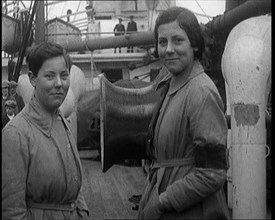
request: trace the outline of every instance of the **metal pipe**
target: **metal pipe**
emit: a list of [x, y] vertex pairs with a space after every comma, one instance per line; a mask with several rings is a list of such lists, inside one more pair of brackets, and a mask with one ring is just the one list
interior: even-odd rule
[[83, 27], [87, 27], [88, 25], [88, 20], [85, 21], [83, 21], [78, 23], [72, 24], [78, 28]]
[[227, 30], [228, 31], [229, 31], [236, 25], [240, 22], [248, 18], [261, 15], [267, 14], [271, 12], [271, 0], [264, 0], [258, 1], [252, 0], [248, 0], [239, 6], [234, 8], [234, 9], [227, 11], [222, 15], [220, 15], [216, 17], [211, 21], [206, 24], [214, 34], [217, 33], [222, 33]]
[[[111, 37], [92, 39], [84, 39], [86, 40], [75, 39], [69, 38], [64, 40], [59, 44], [62, 46], [69, 52], [82, 51], [86, 51], [90, 50], [91, 51], [95, 50], [106, 49], [122, 47], [133, 46], [150, 45], [154, 45], [155, 41], [154, 34], [153, 32], [138, 32], [140, 33], [136, 33], [129, 35], [127, 35]], [[27, 53], [29, 52], [30, 48], [29, 46], [27, 49]]]
[[225, 3], [225, 11], [231, 10], [232, 9], [242, 4], [246, 1], [248, 0], [232, 0], [234, 1], [230, 0], [226, 0]]
[[231, 116], [231, 145], [232, 163], [233, 205], [233, 219], [266, 219], [267, 215], [266, 208], [266, 110], [266, 88], [269, 83], [271, 71], [271, 16], [258, 16], [244, 21], [237, 25], [230, 33], [227, 40], [222, 58], [222, 72], [229, 89]]
[[[120, 36], [104, 38], [92, 39], [79, 41], [75, 40], [65, 40], [62, 44], [68, 52], [102, 49], [108, 49], [118, 47], [125, 47], [129, 45], [135, 46], [146, 45], [150, 45], [155, 43], [154, 34], [151, 31], [147, 32], [131, 34], [130, 36]], [[246, 17], [257, 16], [257, 15], [267, 13], [271, 11], [270, 4], [271, 0], [266, 0], [256, 1], [250, 0], [239, 6], [230, 11], [224, 13], [224, 15], [215, 18], [206, 24], [212, 29], [212, 31], [221, 33], [230, 26], [231, 28]], [[82, 13], [92, 11], [91, 9], [82, 12]], [[237, 14], [240, 13], [240, 15]]]
[[135, 46], [146, 45], [150, 45], [155, 43], [154, 33], [152, 32], [142, 32], [144, 33], [139, 33], [128, 35], [119, 36], [102, 38], [95, 39], [77, 40], [71, 39], [65, 40], [61, 43], [60, 43], [66, 50], [70, 52], [75, 51], [85, 51], [90, 50], [90, 51], [102, 49], [116, 48], [120, 47]]
[[67, 15], [60, 16], [59, 18], [61, 19], [62, 18], [67, 18], [65, 17], [76, 15], [85, 13], [94, 11], [94, 9], [87, 9], [89, 10], [85, 10], [78, 12]]
[[86, 17], [84, 18], [83, 18], [71, 21], [70, 23], [74, 24], [74, 26], [77, 22], [85, 20], [88, 21], [88, 18]]

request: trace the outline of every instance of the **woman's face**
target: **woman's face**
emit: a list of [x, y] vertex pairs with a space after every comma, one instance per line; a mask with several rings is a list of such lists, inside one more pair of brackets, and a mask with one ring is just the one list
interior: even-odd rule
[[10, 95], [13, 96], [16, 94], [16, 87], [11, 87], [10, 90]]
[[38, 100], [47, 111], [52, 112], [58, 109], [63, 102], [67, 94], [70, 84], [69, 70], [66, 64], [65, 60], [63, 56], [59, 56], [57, 57], [51, 58], [45, 61], [42, 65], [36, 77], [31, 73], [31, 77], [30, 75], [31, 82], [35, 89], [35, 95]]
[[15, 108], [8, 106], [6, 106], [6, 111], [7, 115], [12, 116], [15, 112]]
[[3, 88], [2, 89], [2, 97], [6, 97], [4, 98], [8, 97], [9, 93], [9, 88], [7, 87]]
[[158, 53], [160, 58], [164, 64], [173, 75], [177, 75], [183, 72], [191, 71], [193, 65], [194, 57], [194, 51], [199, 50], [196, 48], [192, 48], [188, 37], [185, 31], [179, 26], [177, 21], [173, 21], [173, 22], [165, 24], [160, 25], [158, 29]]

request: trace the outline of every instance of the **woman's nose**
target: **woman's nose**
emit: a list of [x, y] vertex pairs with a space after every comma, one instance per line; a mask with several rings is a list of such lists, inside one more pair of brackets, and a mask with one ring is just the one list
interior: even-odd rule
[[61, 84], [61, 80], [60, 76], [56, 76], [55, 85], [56, 86], [61, 86], [62, 82]]
[[173, 42], [169, 42], [168, 40], [166, 51], [166, 53], [173, 53], [174, 51], [174, 47], [172, 43]]

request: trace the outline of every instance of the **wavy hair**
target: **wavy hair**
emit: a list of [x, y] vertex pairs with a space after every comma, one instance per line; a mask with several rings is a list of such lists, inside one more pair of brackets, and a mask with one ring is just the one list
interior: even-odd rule
[[65, 60], [66, 64], [66, 65], [69, 69], [70, 70], [72, 64], [71, 60], [69, 56], [66, 52], [61, 45], [51, 42], [43, 42], [39, 44], [32, 47], [29, 53], [26, 58], [26, 62], [28, 63], [29, 70], [30, 72], [31, 70], [36, 77], [43, 63], [47, 60], [54, 57], [63, 56]]
[[192, 48], [198, 47], [198, 51], [194, 51], [194, 58], [200, 60], [205, 49], [205, 45], [203, 36], [201, 28], [195, 15], [193, 12], [185, 8], [181, 7], [172, 7], [160, 13], [156, 20], [154, 32], [156, 41], [155, 46], [154, 56], [158, 58], [158, 30], [159, 26], [165, 24], [177, 21], [180, 28], [184, 30], [186, 33], [190, 41]]

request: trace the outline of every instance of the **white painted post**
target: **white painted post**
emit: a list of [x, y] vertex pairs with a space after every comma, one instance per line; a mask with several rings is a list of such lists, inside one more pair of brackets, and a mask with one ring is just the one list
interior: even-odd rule
[[94, 83], [93, 85], [94, 75], [94, 62], [93, 55], [93, 51], [90, 51], [91, 55], [91, 82], [90, 80], [91, 84], [93, 90], [94, 88]]
[[265, 95], [268, 78], [271, 73], [271, 16], [260, 16], [248, 19], [238, 24], [231, 32], [227, 40], [222, 59], [222, 70], [225, 80], [228, 85], [230, 94], [231, 122], [232, 167], [233, 199], [233, 219], [266, 219], [266, 162], [265, 158], [266, 150], [265, 146], [266, 142], [265, 113], [266, 103], [266, 99]]
[[[227, 171], [227, 201], [229, 209], [232, 210], [232, 202], [233, 200], [232, 195], [233, 194], [232, 187], [233, 189], [232, 182], [232, 160], [231, 135], [231, 129], [228, 129], [227, 144], [227, 148], [229, 153], [228, 156], [229, 168]], [[230, 96], [229, 89], [227, 84], [225, 84], [226, 94], [226, 114], [229, 115], [231, 114], [230, 103]]]

